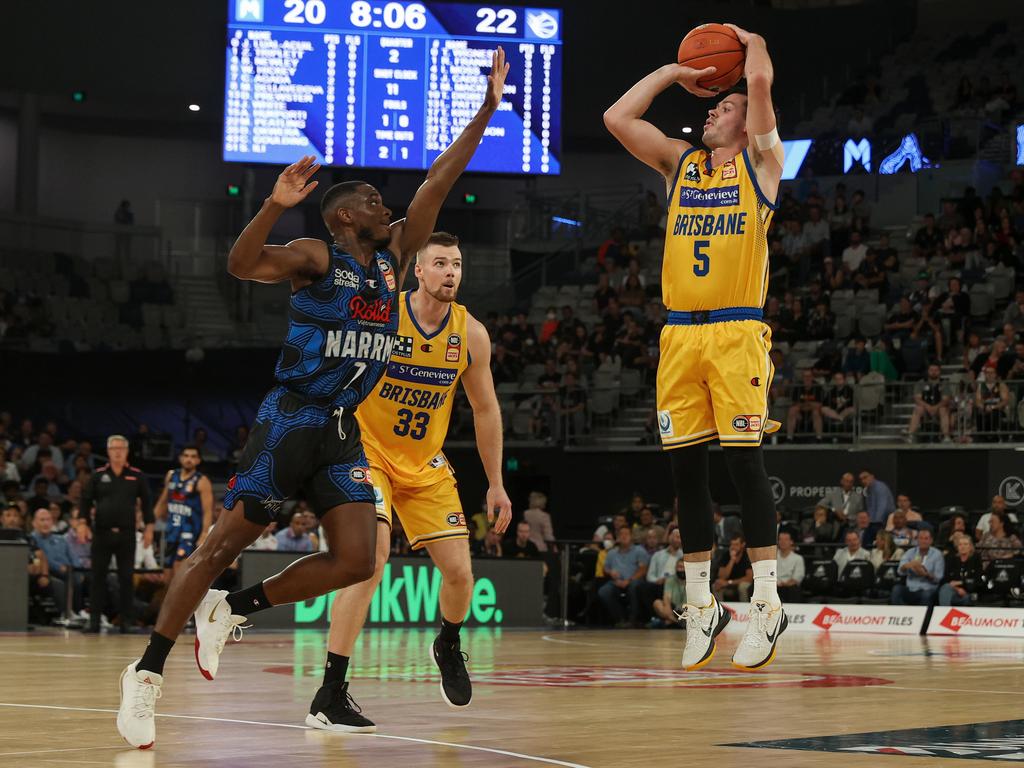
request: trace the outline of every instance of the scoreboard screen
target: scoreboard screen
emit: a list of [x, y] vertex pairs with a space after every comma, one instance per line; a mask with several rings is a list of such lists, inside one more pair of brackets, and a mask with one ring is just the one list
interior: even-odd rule
[[493, 50], [501, 44], [511, 65], [502, 100], [469, 167], [469, 171], [529, 174], [560, 173], [561, 127], [562, 11], [549, 8], [362, 0], [229, 0], [226, 57], [223, 157], [226, 161], [289, 164], [302, 155], [314, 155], [323, 165], [424, 170], [453, 141], [482, 105]]

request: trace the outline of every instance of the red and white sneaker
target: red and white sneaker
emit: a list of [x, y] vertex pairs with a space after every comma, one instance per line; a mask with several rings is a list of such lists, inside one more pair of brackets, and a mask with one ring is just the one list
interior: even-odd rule
[[210, 589], [194, 613], [195, 626], [195, 656], [200, 673], [208, 680], [214, 680], [219, 666], [219, 658], [229, 637], [233, 637], [236, 642], [241, 640], [245, 616], [233, 615], [226, 599], [227, 591]]
[[118, 732], [129, 745], [143, 750], [151, 748], [155, 742], [155, 702], [161, 697], [162, 675], [135, 669], [140, 660], [135, 660], [122, 671], [120, 681], [120, 703], [116, 721]]

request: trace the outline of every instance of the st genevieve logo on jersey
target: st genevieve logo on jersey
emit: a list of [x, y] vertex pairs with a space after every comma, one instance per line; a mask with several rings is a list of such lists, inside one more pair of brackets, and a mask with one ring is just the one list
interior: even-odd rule
[[697, 187], [680, 187], [678, 207], [700, 208], [727, 207], [740, 205], [740, 192], [738, 184], [728, 186], [705, 189]]
[[387, 374], [389, 378], [412, 383], [433, 385], [439, 387], [451, 387], [458, 378], [458, 370], [454, 369], [401, 363], [391, 361], [388, 366]]
[[387, 286], [390, 291], [396, 291], [396, 279], [391, 265], [387, 260], [378, 259], [378, 266]]
[[460, 358], [462, 339], [460, 335], [456, 333], [452, 333], [448, 335], [445, 359], [448, 362], [457, 362]]
[[805, 751], [906, 756], [918, 758], [916, 764], [939, 764], [935, 761], [921, 761], [929, 757], [997, 761], [1004, 765], [1018, 763], [1024, 759], [1024, 720], [1007, 720], [906, 729], [765, 741], [720, 745], [736, 747], [801, 750]]
[[413, 339], [408, 336], [397, 335], [395, 339], [394, 345], [392, 349], [392, 357], [411, 358], [413, 353]]
[[379, 298], [369, 302], [360, 295], [354, 295], [349, 302], [349, 310], [353, 319], [371, 323], [387, 324], [390, 320], [392, 300]]
[[349, 471], [349, 477], [353, 482], [365, 484], [372, 484], [372, 481], [369, 468], [355, 467]]
[[670, 411], [664, 410], [662, 411], [658, 411], [658, 420], [659, 432], [662, 437], [671, 437], [673, 434], [673, 426]]
[[447, 524], [452, 527], [465, 527], [466, 525], [465, 517], [463, 513], [449, 513], [446, 517]]
[[762, 420], [760, 415], [737, 415], [732, 421], [733, 429], [739, 432], [760, 432]]

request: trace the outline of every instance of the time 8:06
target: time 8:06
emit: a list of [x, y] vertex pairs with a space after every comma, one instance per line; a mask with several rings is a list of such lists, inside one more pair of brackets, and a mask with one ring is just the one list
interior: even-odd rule
[[406, 5], [396, 2], [390, 2], [381, 7], [374, 8], [371, 3], [364, 0], [359, 0], [351, 5], [350, 21], [356, 27], [369, 27], [374, 21], [374, 15], [382, 21], [384, 26], [390, 29], [399, 29], [422, 30], [426, 25], [426, 9], [422, 4], [416, 3]]
[[[406, 5], [396, 2], [390, 2], [381, 7], [375, 7], [365, 0], [358, 0], [351, 5], [350, 22], [357, 27], [370, 27], [374, 22], [374, 16], [379, 17], [385, 27], [392, 29], [422, 30], [426, 24], [426, 10], [422, 4], [416, 3]], [[496, 9], [485, 7], [478, 9], [476, 15], [479, 20], [475, 28], [476, 32], [486, 34], [516, 34], [517, 12], [511, 9]], [[289, 0], [289, 2], [298, 2], [298, 0]]]

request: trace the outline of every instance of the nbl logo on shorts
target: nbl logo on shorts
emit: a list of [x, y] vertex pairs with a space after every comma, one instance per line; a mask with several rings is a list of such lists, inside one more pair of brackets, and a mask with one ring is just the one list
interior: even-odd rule
[[447, 515], [446, 520], [447, 524], [452, 527], [456, 527], [465, 526], [465, 518], [463, 513], [451, 513]]
[[355, 467], [350, 470], [349, 475], [350, 480], [357, 483], [369, 484], [372, 483], [369, 469], [362, 467]]
[[657, 411], [659, 432], [663, 438], [672, 436], [674, 431], [670, 412], [666, 410]]
[[760, 415], [740, 415], [735, 417], [732, 422], [733, 429], [738, 432], [759, 432], [761, 428], [761, 424], [762, 420]]

